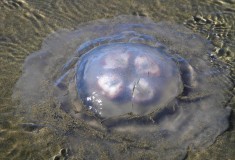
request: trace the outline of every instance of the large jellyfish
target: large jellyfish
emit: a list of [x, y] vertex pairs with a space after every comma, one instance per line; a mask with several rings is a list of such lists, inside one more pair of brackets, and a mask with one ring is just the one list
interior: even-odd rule
[[[195, 149], [200, 149], [208, 146], [214, 142], [215, 138], [228, 128], [228, 118], [230, 114], [230, 109], [226, 104], [228, 97], [226, 93], [231, 86], [226, 66], [222, 64], [218, 65], [219, 61], [210, 57], [211, 46], [209, 42], [183, 27], [169, 23], [156, 23], [147, 18], [127, 16], [121, 16], [113, 19], [92, 21], [72, 31], [63, 30], [53, 34], [44, 41], [41, 50], [30, 55], [26, 60], [24, 66], [24, 73], [17, 83], [15, 88], [14, 97], [20, 100], [21, 106], [19, 110], [24, 110], [24, 116], [36, 123], [52, 126], [57, 130], [72, 130], [65, 127], [71, 125], [62, 118], [63, 127], [54, 122], [54, 118], [48, 118], [44, 121], [41, 117], [45, 117], [48, 105], [41, 105], [47, 101], [53, 101], [59, 109], [75, 121], [82, 121], [87, 126], [112, 137], [128, 137], [136, 143], [146, 143], [147, 147], [136, 147], [140, 151], [149, 152], [159, 159], [182, 159], [186, 154], [188, 148]], [[117, 158], [124, 158], [117, 151], [112, 138], [100, 140], [92, 139], [99, 145], [109, 150], [109, 156]], [[83, 146], [82, 139], [75, 141], [80, 132], [74, 129], [68, 141], [76, 152], [77, 143]], [[41, 112], [43, 107], [44, 116], [36, 116]], [[90, 139], [83, 136], [84, 142]], [[53, 113], [53, 107], [47, 110]], [[131, 148], [130, 152], [136, 151]]]
[[[179, 69], [171, 56], [153, 47], [141, 44], [129, 43], [116, 43], [114, 44], [104, 45], [95, 49], [81, 57], [80, 63], [78, 63], [76, 75], [76, 81], [78, 93], [80, 96], [84, 104], [91, 110], [100, 115], [100, 117], [107, 117], [119, 116], [127, 113], [131, 113], [139, 115], [143, 115], [157, 109], [165, 105], [180, 94], [183, 88]], [[183, 74], [192, 74], [188, 72]]]

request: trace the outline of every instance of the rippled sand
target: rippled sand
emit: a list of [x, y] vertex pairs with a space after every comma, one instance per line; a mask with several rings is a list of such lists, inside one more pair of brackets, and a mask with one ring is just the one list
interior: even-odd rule
[[[53, 128], [41, 126], [24, 120], [24, 118], [18, 116], [15, 112], [17, 106], [17, 102], [12, 102], [11, 97], [13, 88], [17, 80], [21, 75], [22, 65], [26, 56], [40, 48], [43, 39], [49, 34], [61, 29], [73, 29], [83, 22], [87, 22], [93, 20], [103, 18], [110, 18], [114, 16], [126, 14], [131, 15], [148, 16], [157, 21], [168, 21], [181, 24], [202, 35], [213, 42], [215, 48], [212, 56], [219, 57], [222, 61], [227, 63], [234, 72], [234, 68], [235, 35], [234, 37], [235, 1], [230, 1], [226, 2], [220, 1], [186, 1], [182, 0], [175, 2], [165, 1], [150, 1], [146, 2], [136, 1], [85, 1], [76, 1], [54, 0], [46, 1], [2, 0], [0, 4], [1, 9], [0, 14], [0, 159], [44, 159], [66, 157], [73, 159], [72, 155], [69, 151], [69, 144], [67, 144], [66, 137], [54, 132]], [[79, 137], [77, 140], [79, 149], [78, 153], [82, 159], [91, 159], [96, 156], [99, 159], [108, 159], [112, 158], [106, 150], [98, 145], [104, 138], [115, 144], [116, 151], [114, 155], [122, 154], [129, 155], [130, 159], [151, 158], [151, 147], [143, 141], [137, 142], [127, 137], [124, 139], [115, 134], [115, 139], [86, 126], [85, 124], [75, 121], [72, 117], [64, 116], [65, 113], [57, 108], [53, 108], [53, 112], [44, 109], [46, 105], [54, 107], [56, 102], [50, 103], [44, 102], [39, 114], [37, 118], [46, 121], [49, 117], [54, 117], [54, 123], [63, 126], [60, 119], [70, 122], [71, 126], [64, 126], [64, 128], [78, 129], [83, 143], [79, 143]], [[216, 142], [208, 149], [204, 151], [194, 152], [189, 152], [188, 159], [233, 159], [235, 156], [234, 150], [235, 146], [235, 133], [232, 126], [228, 131], [218, 138]], [[233, 97], [228, 103], [234, 111], [234, 90], [228, 92]], [[234, 114], [230, 120], [233, 127], [235, 121]], [[94, 139], [94, 143], [90, 144], [86, 139]], [[50, 116], [46, 118], [44, 112], [49, 112]], [[231, 79], [235, 77], [231, 72]], [[90, 156], [86, 156], [89, 150]], [[67, 135], [71, 134], [68, 129]]]

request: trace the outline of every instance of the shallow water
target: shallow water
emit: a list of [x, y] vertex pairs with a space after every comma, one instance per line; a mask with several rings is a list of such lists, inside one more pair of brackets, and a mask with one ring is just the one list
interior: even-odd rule
[[[48, 2], [40, 1], [35, 2], [31, 1], [14, 0], [10, 1], [4, 0], [0, 2], [1, 8], [1, 24], [0, 32], [1, 30], [0, 73], [1, 114], [0, 121], [0, 151], [1, 159], [46, 159], [55, 157], [75, 159], [71, 150], [70, 139], [68, 140], [73, 131], [78, 131], [79, 136], [72, 140], [78, 143], [71, 148], [80, 148], [76, 153], [83, 159], [109, 159], [114, 157], [118, 154], [128, 155], [133, 159], [147, 158], [151, 159], [154, 154], [149, 144], [144, 141], [137, 142], [129, 137], [124, 138], [117, 135], [109, 135], [89, 127], [84, 123], [76, 121], [73, 117], [68, 117], [61, 109], [56, 107], [57, 101], [42, 103], [36, 110], [32, 110], [37, 117], [36, 118], [48, 123], [47, 127], [40, 125], [33, 120], [29, 121], [15, 112], [18, 106], [17, 102], [12, 102], [11, 97], [14, 85], [21, 74], [23, 62], [27, 55], [35, 51], [39, 50], [42, 42], [49, 34], [63, 28], [68, 29], [73, 29], [83, 22], [104, 18], [111, 18], [122, 14], [133, 15], [147, 16], [156, 21], [168, 21], [178, 24], [182, 24], [212, 41], [214, 47], [214, 51], [211, 56], [217, 57], [227, 64], [232, 70], [234, 59], [234, 2], [212, 1], [203, 2], [197, 1], [183, 1], [171, 2], [151, 1], [143, 3], [136, 1], [122, 1], [116, 2], [104, 1], [96, 2], [98, 1], [78, 2], [52, 1]], [[232, 126], [230, 129], [218, 138], [215, 143], [206, 150], [190, 152], [187, 159], [200, 159], [204, 158], [211, 159], [231, 159], [235, 157], [234, 148], [235, 134]], [[64, 129], [63, 134], [53, 131], [57, 129], [49, 124], [61, 125], [60, 129]], [[234, 98], [225, 103], [234, 109]], [[101, 146], [111, 146], [116, 148], [108, 150]], [[231, 126], [234, 125], [234, 115], [230, 120]], [[110, 144], [101, 145], [104, 139]], [[234, 91], [228, 91], [232, 96]], [[231, 80], [234, 75], [231, 72]], [[97, 9], [93, 9], [95, 4]], [[94, 143], [90, 143], [91, 138]], [[22, 113], [26, 111], [21, 110]]]

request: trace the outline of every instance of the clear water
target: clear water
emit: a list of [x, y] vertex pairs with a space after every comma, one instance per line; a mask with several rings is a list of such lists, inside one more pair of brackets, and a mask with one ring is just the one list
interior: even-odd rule
[[[227, 64], [229, 69], [233, 70], [234, 64], [234, 1], [180, 1], [174, 2], [150, 1], [146, 2], [132, 1], [121, 1], [117, 2], [107, 1], [80, 1], [46, 1], [30, 1], [16, 0], [8, 1], [4, 0], [0, 2], [1, 9], [0, 14], [1, 45], [0, 56], [0, 76], [0, 115], [0, 159], [60, 159], [111, 159], [123, 154], [126, 159], [140, 159], [140, 157], [154, 159], [155, 151], [150, 144], [143, 140], [137, 141], [130, 137], [123, 137], [118, 134], [108, 134], [88, 126], [83, 122], [77, 121], [57, 107], [58, 101], [45, 101], [38, 106], [35, 99], [30, 100], [38, 107], [31, 111], [36, 117], [30, 120], [26, 117], [21, 117], [18, 111], [20, 102], [13, 102], [11, 98], [15, 83], [22, 74], [22, 66], [27, 55], [40, 49], [42, 42], [49, 34], [64, 28], [68, 30], [74, 29], [82, 23], [103, 18], [110, 18], [125, 14], [128, 15], [134, 15], [147, 16], [157, 22], [166, 21], [176, 24], [180, 24], [212, 41], [214, 49], [210, 57], [216, 57]], [[232, 159], [234, 156], [234, 130], [231, 126], [228, 131], [218, 137], [214, 144], [204, 151], [192, 150], [189, 147], [189, 154], [187, 159], [201, 159], [206, 157], [208, 159]], [[229, 99], [223, 104], [228, 105], [234, 109], [234, 98]], [[226, 92], [233, 97], [234, 88]], [[77, 131], [78, 137], [71, 138], [72, 133]], [[229, 121], [232, 127], [234, 123], [234, 115]], [[27, 108], [22, 107], [21, 113], [27, 113]], [[60, 126], [61, 131], [56, 131], [56, 125]], [[39, 119], [43, 121], [43, 125], [37, 123]], [[178, 156], [172, 152], [172, 159]], [[233, 79], [233, 72], [231, 72], [229, 78]], [[227, 81], [227, 76], [224, 80], [222, 76], [221, 81]], [[47, 92], [46, 88], [38, 88]], [[71, 146], [71, 141], [76, 142]], [[171, 155], [169, 150], [168, 158]], [[74, 147], [78, 151], [73, 151]]]

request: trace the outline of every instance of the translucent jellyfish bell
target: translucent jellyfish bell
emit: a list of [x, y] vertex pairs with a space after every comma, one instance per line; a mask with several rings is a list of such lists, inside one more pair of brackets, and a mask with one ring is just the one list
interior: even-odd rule
[[86, 107], [100, 115], [102, 117], [106, 118], [114, 116], [119, 116], [124, 114], [131, 113], [139, 115], [143, 115], [151, 112], [165, 105], [182, 92], [183, 88], [179, 69], [171, 56], [166, 53], [148, 45], [132, 43], [115, 43], [98, 47], [83, 55], [80, 60], [77, 66], [76, 81], [78, 93], [83, 103]]
[[[84, 151], [84, 159], [91, 154], [96, 158], [98, 154], [107, 153], [108, 159], [122, 159], [138, 152], [141, 156], [149, 153], [160, 159], [184, 159], [188, 148], [200, 149], [207, 147], [215, 141], [216, 137], [226, 130], [229, 125], [228, 120], [231, 110], [227, 105], [230, 98], [230, 92], [233, 86], [226, 65], [213, 58], [213, 64], [208, 54], [211, 50], [210, 43], [184, 27], [169, 23], [154, 22], [148, 18], [128, 16], [120, 16], [113, 19], [103, 19], [87, 23], [72, 31], [58, 31], [47, 38], [43, 44], [41, 50], [31, 54], [25, 61], [23, 74], [18, 81], [14, 90], [13, 97], [19, 101], [18, 112], [29, 122], [37, 123], [50, 129], [62, 136], [65, 141], [73, 151], [74, 157], [80, 157], [81, 153], [76, 151]], [[130, 146], [128, 152], [120, 152], [120, 145], [125, 147]], [[91, 144], [97, 148], [92, 149], [86, 145]]]

